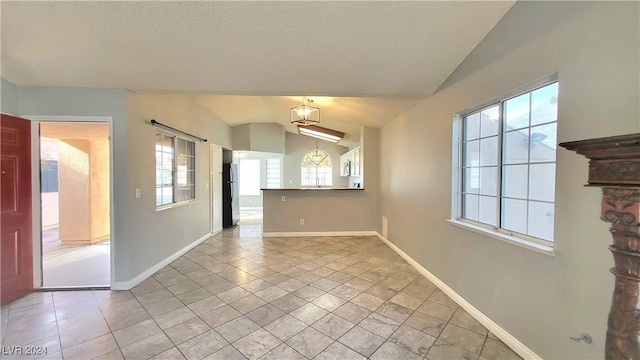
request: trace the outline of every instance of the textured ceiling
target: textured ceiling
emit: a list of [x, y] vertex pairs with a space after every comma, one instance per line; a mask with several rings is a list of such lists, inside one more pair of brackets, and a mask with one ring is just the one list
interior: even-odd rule
[[[321, 1], [279, 2], [216, 1], [174, 2], [149, 1], [145, 2], [21, 2], [1, 1], [2, 76], [19, 85], [125, 88], [141, 92], [186, 93], [198, 95], [197, 100], [232, 125], [256, 121], [286, 122], [291, 100], [287, 96], [295, 96], [298, 104], [302, 95], [318, 98], [317, 103], [328, 115], [331, 110], [320, 102], [320, 95], [345, 112], [332, 120], [379, 126], [413, 105], [421, 98], [431, 95], [512, 6], [513, 2], [468, 2], [446, 1], [398, 2], [325, 2]], [[235, 99], [228, 95], [251, 95]], [[224, 95], [207, 98], [199, 95]], [[279, 100], [270, 96], [285, 96]]]

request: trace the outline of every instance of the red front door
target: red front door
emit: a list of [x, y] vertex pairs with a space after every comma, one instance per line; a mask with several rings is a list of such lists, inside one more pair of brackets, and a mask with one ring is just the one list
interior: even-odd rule
[[31, 160], [30, 121], [7, 115], [0, 114], [0, 156], [1, 160], [0, 197], [0, 226], [1, 230], [0, 247], [1, 268], [0, 281], [0, 302], [3, 304], [28, 293], [33, 290], [33, 260], [32, 227]]

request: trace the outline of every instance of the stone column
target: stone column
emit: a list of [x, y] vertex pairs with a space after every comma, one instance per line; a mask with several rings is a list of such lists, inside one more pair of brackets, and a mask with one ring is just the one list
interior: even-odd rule
[[609, 316], [605, 352], [605, 359], [640, 359], [640, 181], [640, 133], [627, 135], [563, 143], [559, 145], [583, 155], [589, 159], [589, 169], [588, 186], [602, 187], [601, 220], [611, 224], [610, 228], [613, 238], [613, 244], [609, 248], [613, 254], [615, 267], [610, 270], [615, 276], [615, 284]]

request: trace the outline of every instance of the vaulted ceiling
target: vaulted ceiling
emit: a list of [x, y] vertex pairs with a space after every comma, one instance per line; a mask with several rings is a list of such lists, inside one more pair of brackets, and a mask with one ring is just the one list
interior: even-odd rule
[[420, 1], [416, 2], [322, 1], [243, 1], [43, 2], [1, 1], [2, 76], [18, 85], [123, 88], [146, 93], [177, 93], [188, 94], [231, 126], [253, 122], [279, 122], [289, 130], [289, 108], [300, 104], [303, 96], [311, 97], [321, 109], [321, 125], [352, 134], [363, 125], [379, 127], [434, 92], [513, 5], [513, 1], [499, 2]]

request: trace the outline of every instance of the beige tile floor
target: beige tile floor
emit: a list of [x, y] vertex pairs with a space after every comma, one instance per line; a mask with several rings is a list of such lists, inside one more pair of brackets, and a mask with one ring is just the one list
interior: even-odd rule
[[1, 308], [2, 338], [2, 358], [38, 358], [38, 356], [9, 356], [9, 352], [16, 349], [41, 351], [46, 347], [48, 359], [321, 359], [518, 359], [520, 358], [376, 237], [260, 238], [260, 225], [242, 225], [207, 240], [129, 291], [35, 292]]

